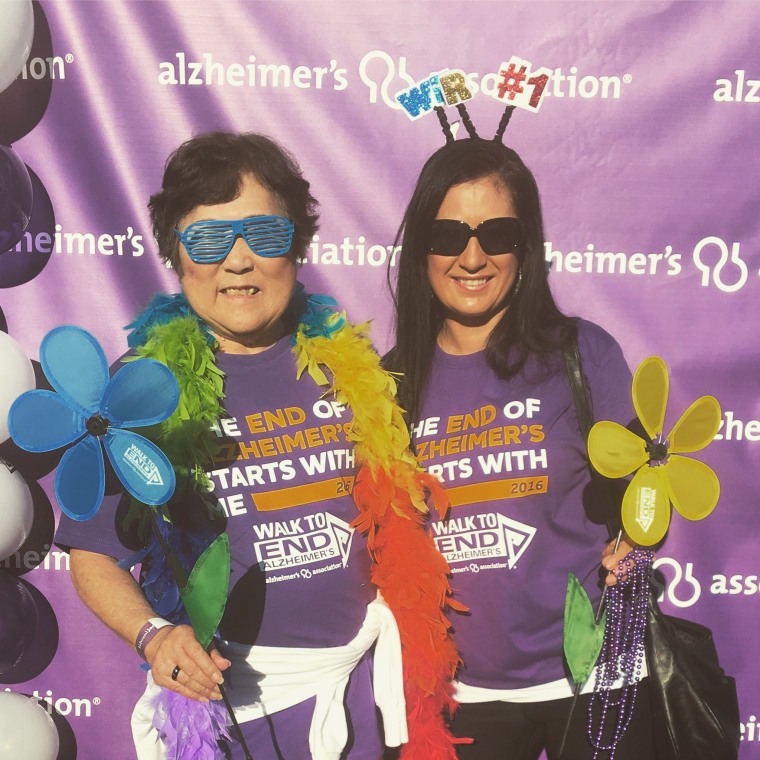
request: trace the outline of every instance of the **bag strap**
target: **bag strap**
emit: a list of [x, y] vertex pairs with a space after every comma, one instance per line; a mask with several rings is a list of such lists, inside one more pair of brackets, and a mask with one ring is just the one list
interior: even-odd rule
[[[585, 444], [587, 443], [589, 434], [594, 421], [588, 389], [582, 370], [581, 358], [576, 334], [572, 339], [565, 343], [562, 349], [564, 361], [575, 408], [578, 424]], [[589, 467], [591, 475], [601, 497], [606, 502], [605, 519], [610, 537], [617, 535], [620, 529], [619, 509], [616, 515], [614, 507], [617, 501], [614, 490], [610, 481], [599, 474], [589, 462]]]
[[582, 371], [580, 353], [576, 336], [571, 341], [563, 346], [563, 355], [578, 422], [584, 441], [587, 442], [588, 436], [593, 423], [593, 416], [591, 409], [588, 391]]

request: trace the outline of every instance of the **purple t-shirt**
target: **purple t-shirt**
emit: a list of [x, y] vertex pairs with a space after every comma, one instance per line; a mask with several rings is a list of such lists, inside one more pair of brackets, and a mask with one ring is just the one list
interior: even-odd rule
[[[349, 525], [358, 512], [351, 496], [355, 467], [352, 445], [346, 439], [351, 420], [351, 412], [327, 397], [306, 373], [299, 381], [288, 336], [263, 353], [248, 355], [217, 354], [218, 367], [225, 373], [224, 418], [218, 421], [214, 431], [221, 441], [220, 453], [208, 472], [223, 513], [230, 542], [231, 558], [230, 594], [220, 632], [227, 639], [264, 646], [323, 647], [344, 645], [356, 635], [365, 617], [366, 607], [376, 593], [370, 581], [370, 562], [364, 537]], [[62, 516], [55, 542], [120, 558], [130, 555], [130, 542], [121, 529], [122, 516], [117, 512], [118, 498], [107, 498], [95, 519], [79, 523]], [[380, 753], [368, 680], [360, 695], [352, 688], [349, 694], [349, 710], [353, 713], [352, 699], [369, 723], [364, 725], [351, 758], [376, 757]]]
[[[563, 613], [568, 573], [573, 572], [583, 583], [593, 601], [599, 598], [598, 571], [607, 531], [604, 525], [592, 522], [583, 506], [590, 480], [587, 458], [562, 358], [558, 356], [552, 370], [544, 370], [532, 359], [522, 374], [507, 381], [499, 379], [486, 363], [485, 352], [462, 356], [449, 355], [437, 348], [419, 422], [412, 427], [420, 463], [445, 482], [452, 505], [448, 519], [431, 525], [436, 544], [450, 564], [455, 593], [470, 609], [470, 614], [454, 616], [452, 620], [463, 663], [458, 677], [467, 684], [494, 689], [513, 689], [541, 685], [564, 677], [562, 646]], [[597, 325], [579, 322], [579, 347], [595, 420], [607, 419], [627, 424], [633, 419], [630, 373], [617, 343]]]

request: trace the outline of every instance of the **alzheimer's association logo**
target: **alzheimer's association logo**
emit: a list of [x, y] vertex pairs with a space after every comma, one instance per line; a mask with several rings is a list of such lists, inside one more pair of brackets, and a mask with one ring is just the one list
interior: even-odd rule
[[[701, 584], [694, 574], [694, 567], [692, 562], [686, 562], [683, 568], [678, 560], [670, 557], [658, 557], [653, 564], [653, 569], [657, 570], [663, 567], [670, 567], [673, 573], [671, 580], [666, 579], [664, 584], [659, 580], [656, 573], [653, 579], [654, 584], [661, 589], [660, 602], [664, 597], [674, 606], [680, 608], [686, 608], [694, 605], [699, 599], [701, 595]], [[661, 570], [660, 575], [664, 576]]]

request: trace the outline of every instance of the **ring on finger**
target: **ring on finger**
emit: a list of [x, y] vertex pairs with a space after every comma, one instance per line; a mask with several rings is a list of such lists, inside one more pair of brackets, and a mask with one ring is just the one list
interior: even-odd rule
[[173, 681], [177, 681], [181, 669], [179, 665], [176, 665], [171, 674], [171, 678]]

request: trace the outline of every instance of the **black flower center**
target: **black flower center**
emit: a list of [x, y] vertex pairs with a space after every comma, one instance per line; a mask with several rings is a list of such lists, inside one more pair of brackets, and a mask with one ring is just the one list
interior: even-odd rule
[[109, 421], [103, 418], [99, 415], [95, 415], [87, 420], [86, 427], [89, 434], [98, 437], [103, 436], [110, 425]]
[[669, 445], [667, 441], [662, 441], [657, 438], [656, 439], [647, 443], [647, 452], [651, 461], [659, 462], [666, 459], [668, 455]]

